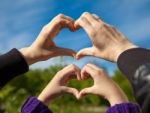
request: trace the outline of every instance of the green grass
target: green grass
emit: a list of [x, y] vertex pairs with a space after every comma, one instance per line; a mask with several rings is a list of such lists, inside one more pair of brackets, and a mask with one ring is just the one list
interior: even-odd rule
[[50, 107], [54, 113], [105, 113], [107, 108], [107, 107], [93, 106], [87, 106], [81, 105], [83, 106], [75, 105], [77, 106], [63, 105], [59, 106], [55, 105], [53, 105]]

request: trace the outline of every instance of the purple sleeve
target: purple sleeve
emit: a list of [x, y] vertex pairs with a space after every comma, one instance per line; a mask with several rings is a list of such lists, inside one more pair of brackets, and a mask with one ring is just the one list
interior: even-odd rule
[[109, 108], [106, 113], [141, 113], [140, 110], [139, 106], [137, 105], [139, 104], [133, 103], [121, 103], [123, 104], [118, 104]]
[[21, 113], [52, 113], [52, 111], [43, 103], [36, 98], [34, 97], [29, 97], [28, 99], [24, 104], [21, 109]]

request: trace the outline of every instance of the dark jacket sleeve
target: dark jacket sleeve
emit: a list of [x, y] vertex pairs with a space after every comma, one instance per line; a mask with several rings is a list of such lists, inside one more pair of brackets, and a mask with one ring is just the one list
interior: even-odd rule
[[36, 98], [34, 97], [29, 97], [22, 107], [21, 109], [21, 113], [52, 113], [52, 111], [43, 103]]
[[0, 87], [4, 86], [6, 83], [15, 77], [28, 71], [29, 69], [29, 67], [21, 53], [16, 49], [13, 49], [7, 53], [0, 56]]
[[131, 49], [126, 51], [121, 54], [118, 60], [118, 66], [121, 71], [130, 81], [132, 85], [134, 90], [134, 94], [138, 103], [139, 103], [142, 109], [142, 113], [146, 113], [150, 112], [150, 50], [145, 49], [141, 48], [137, 48], [135, 49]]
[[133, 78], [133, 74], [134, 75], [136, 71], [139, 67], [140, 66], [146, 63], [149, 63], [150, 61], [150, 50], [145, 49], [141, 48], [134, 48], [136, 49], [131, 49], [127, 50], [120, 55], [117, 62], [118, 66], [122, 73], [126, 75], [129, 79], [130, 80], [134, 79]]

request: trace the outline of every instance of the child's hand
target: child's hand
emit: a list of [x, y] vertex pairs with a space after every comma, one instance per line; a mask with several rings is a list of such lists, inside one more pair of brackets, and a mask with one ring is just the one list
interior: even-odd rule
[[88, 74], [92, 77], [94, 81], [94, 85], [92, 87], [86, 88], [80, 91], [79, 96], [79, 98], [83, 97], [85, 95], [90, 93], [91, 94], [95, 94], [103, 97], [109, 101], [111, 105], [112, 106], [116, 104], [120, 104], [121, 103], [126, 102], [128, 101], [126, 96], [116, 83], [108, 76], [107, 75], [105, 71], [103, 69], [99, 68], [96, 66], [92, 64], [88, 64], [82, 69], [81, 74], [81, 79], [83, 79], [87, 78], [87, 74]]
[[77, 53], [76, 52], [70, 49], [57, 47], [57, 46], [53, 40], [58, 33], [64, 28], [69, 28], [71, 32], [72, 31], [75, 31], [74, 26], [74, 20], [71, 18], [62, 14], [60, 14], [54, 18], [51, 22], [44, 26], [41, 32], [37, 38], [31, 46], [26, 48], [21, 49], [20, 51], [24, 56], [26, 60], [29, 65], [37, 62], [40, 61], [46, 60], [52, 57], [59, 56], [63, 56], [61, 55], [68, 56], [73, 56]]
[[79, 93], [77, 89], [69, 87], [66, 86], [68, 81], [77, 77], [79, 80], [80, 78], [80, 69], [76, 66], [72, 64], [68, 66], [63, 69], [57, 73], [51, 81], [42, 92], [39, 96], [38, 99], [44, 103], [47, 104], [55, 98], [59, 96], [64, 94], [65, 93], [73, 94], [76, 98], [78, 97], [78, 93]]

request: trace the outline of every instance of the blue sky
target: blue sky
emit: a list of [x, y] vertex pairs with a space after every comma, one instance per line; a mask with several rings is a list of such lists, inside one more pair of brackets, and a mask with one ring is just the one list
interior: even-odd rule
[[[88, 12], [95, 13], [101, 17], [104, 21], [116, 27], [128, 37], [131, 41], [140, 46], [146, 48], [150, 49], [150, 1], [148, 0], [1, 0], [0, 3], [0, 53], [4, 53], [8, 51], [12, 48], [20, 48], [28, 46], [34, 41], [42, 28], [46, 24], [55, 16], [60, 13], [70, 16], [75, 19], [79, 18], [82, 13], [86, 11]], [[67, 47], [73, 49], [77, 51], [85, 47], [90, 47], [91, 43], [87, 35], [82, 28], [78, 32], [72, 33], [67, 30], [63, 30], [55, 39], [55, 41], [59, 46], [63, 47]], [[81, 67], [88, 62], [92, 62], [96, 64], [106, 68], [111, 75], [117, 67], [116, 65], [97, 58], [91, 57], [87, 57], [77, 61], [69, 57], [65, 57], [61, 58], [57, 57], [49, 60], [45, 62], [41, 62], [33, 65], [31, 68], [44, 68], [50, 65], [53, 65], [61, 62], [69, 64], [70, 63], [74, 63]]]

